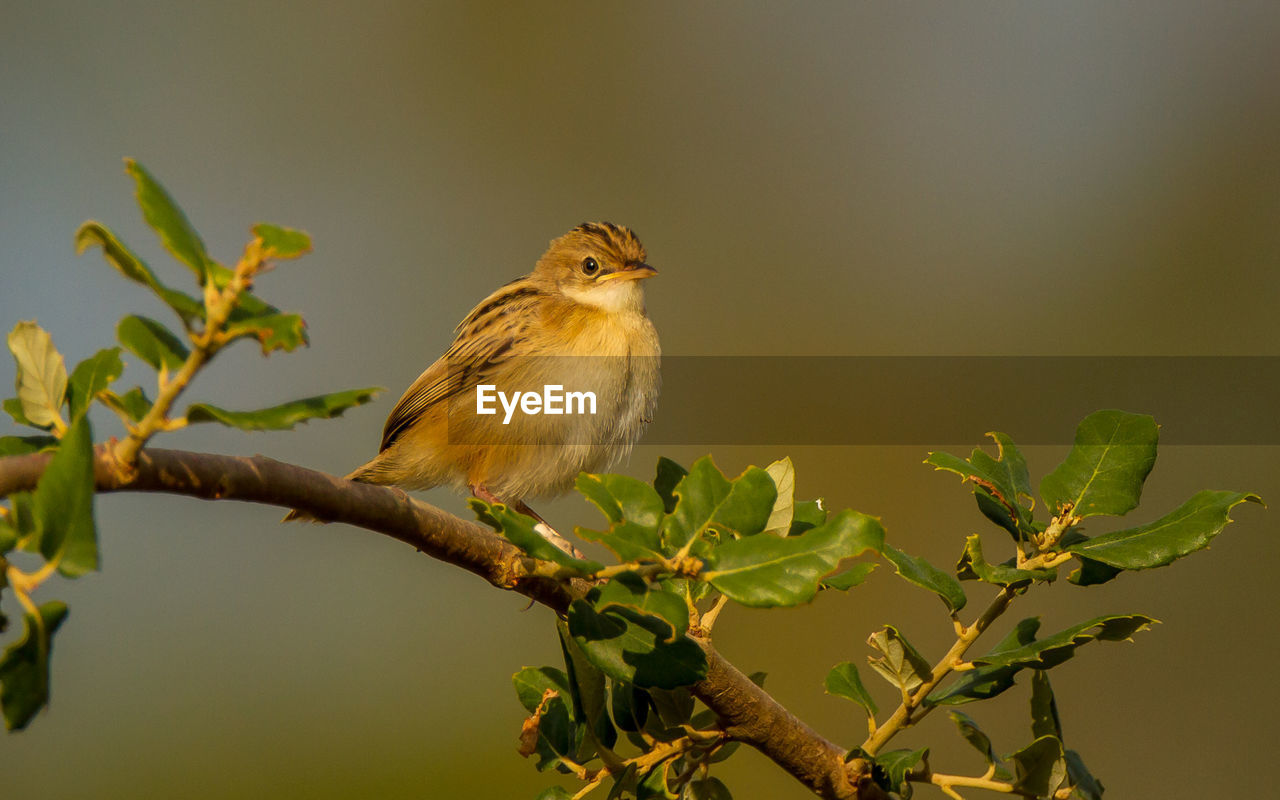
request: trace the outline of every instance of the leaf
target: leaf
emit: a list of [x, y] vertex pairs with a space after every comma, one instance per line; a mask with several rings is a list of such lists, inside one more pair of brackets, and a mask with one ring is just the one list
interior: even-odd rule
[[68, 395], [70, 416], [74, 419], [87, 411], [94, 398], [122, 374], [124, 366], [120, 359], [120, 348], [113, 347], [98, 351], [95, 355], [79, 363], [71, 374], [69, 382], [70, 391]]
[[[935, 688], [925, 699], [925, 706], [948, 705], [958, 705], [995, 697], [1014, 685], [1014, 677], [1021, 668], [1014, 666], [981, 666], [959, 673], [959, 678], [945, 688]], [[1007, 652], [1033, 642], [1040, 625], [1040, 619], [1033, 617], [1021, 620], [993, 649], [992, 653]]]
[[898, 793], [904, 800], [912, 796], [912, 787], [907, 778], [908, 773], [928, 755], [929, 747], [918, 750], [901, 749], [885, 752], [875, 756], [873, 767], [873, 779], [884, 790]]
[[60, 573], [72, 578], [97, 569], [99, 561], [96, 530], [93, 514], [94, 484], [92, 435], [88, 419], [82, 416], [72, 424], [39, 480], [33, 496], [33, 512], [40, 552], [48, 562], [55, 563]]
[[23, 455], [39, 452], [42, 450], [56, 446], [58, 440], [50, 436], [30, 436], [26, 437], [6, 436], [0, 438], [0, 456]]
[[200, 301], [182, 292], [170, 288], [160, 282], [148, 266], [119, 241], [115, 235], [99, 222], [87, 221], [77, 231], [75, 237], [76, 252], [81, 255], [90, 245], [99, 245], [103, 250], [104, 258], [125, 277], [149, 288], [187, 323], [204, 318], [206, 310]]
[[252, 228], [253, 234], [262, 241], [265, 258], [270, 260], [289, 259], [296, 258], [310, 252], [312, 248], [310, 236], [303, 231], [260, 222]]
[[[673, 793], [668, 785], [672, 762], [668, 760], [650, 767], [645, 775], [636, 788], [635, 797], [639, 800], [680, 800], [679, 796]], [[618, 794], [619, 799], [624, 795]]]
[[667, 624], [670, 630], [664, 641], [671, 642], [688, 631], [689, 623], [689, 609], [683, 598], [671, 592], [647, 585], [641, 576], [634, 572], [622, 572], [599, 586], [594, 605], [596, 610], [603, 613], [615, 608], [628, 608], [641, 613], [658, 618]]
[[628, 682], [642, 688], [653, 687], [667, 689], [690, 685], [705, 676], [707, 668], [705, 655], [698, 645], [684, 635], [672, 640], [670, 623], [662, 618], [627, 607], [612, 605], [605, 610], [597, 609], [601, 590], [593, 589], [586, 598], [574, 601], [568, 611], [568, 625], [575, 642], [592, 662], [607, 675], [615, 680]]
[[611, 681], [611, 710], [614, 723], [619, 730], [630, 733], [638, 732], [644, 728], [650, 704], [648, 694], [630, 683], [621, 681]]
[[698, 460], [675, 488], [674, 493], [679, 499], [675, 509], [665, 520], [663, 534], [666, 546], [679, 550], [694, 539], [712, 533], [715, 538], [727, 538], [732, 535], [751, 536], [762, 531], [776, 499], [776, 489], [768, 473], [756, 467], [750, 467], [736, 479], [729, 482], [710, 458], [706, 456]]
[[967, 537], [965, 550], [956, 568], [957, 575], [962, 580], [978, 580], [996, 585], [1005, 586], [1034, 581], [1053, 581], [1057, 575], [1056, 569], [1039, 569], [1029, 570], [1021, 569], [1005, 564], [991, 565], [984, 559], [980, 537], [977, 533]]
[[16, 424], [25, 426], [41, 428], [47, 430], [47, 426], [39, 426], [28, 419], [23, 412], [22, 403], [17, 397], [3, 400], [3, 408], [10, 416]]
[[1065, 750], [1065, 756], [1068, 778], [1074, 789], [1075, 796], [1088, 800], [1101, 800], [1104, 792], [1104, 786], [1090, 772], [1077, 752], [1073, 750]]
[[[612, 748], [617, 741], [617, 733], [608, 717], [606, 678], [587, 658], [573, 641], [564, 622], [557, 619], [557, 626], [566, 667], [567, 676], [573, 702], [575, 722], [593, 732], [596, 740], [605, 747]], [[580, 763], [595, 753], [579, 751], [577, 759]], [[589, 737], [584, 737], [584, 747], [589, 747]]]
[[1032, 674], [1032, 690], [1030, 703], [1032, 720], [1032, 737], [1054, 736], [1059, 740], [1063, 739], [1060, 721], [1053, 692], [1048, 679], [1048, 673], [1043, 670], [1034, 670]]
[[771, 463], [765, 469], [776, 486], [776, 500], [765, 525], [764, 532], [785, 535], [789, 533], [794, 515], [795, 500], [794, 496], [795, 484], [795, 470], [791, 461], [789, 457]]
[[658, 560], [664, 557], [659, 528], [664, 514], [664, 503], [657, 491], [644, 482], [621, 475], [592, 475], [584, 473], [577, 478], [576, 488], [603, 512], [610, 524], [608, 531], [596, 531], [580, 527], [575, 528], [575, 533], [585, 539], [605, 543], [622, 561]]
[[[305, 322], [300, 315], [292, 313], [279, 313], [274, 311], [257, 315], [247, 315], [234, 316], [228, 322], [225, 328], [225, 334], [228, 340], [251, 337], [259, 341], [264, 356], [278, 349], [288, 352], [309, 344]], [[252, 295], [241, 295], [241, 304]]]
[[898, 631], [894, 626], [886, 625], [883, 629], [874, 633], [868, 638], [867, 643], [881, 655], [868, 657], [869, 664], [891, 684], [897, 687], [904, 693], [909, 694], [920, 686], [931, 676], [932, 668], [928, 662]]
[[1119, 569], [1138, 570], [1165, 566], [1180, 558], [1202, 549], [1232, 521], [1229, 516], [1230, 509], [1244, 502], [1261, 503], [1260, 496], [1250, 493], [1206, 490], [1199, 492], [1177, 509], [1156, 521], [1137, 527], [1105, 534], [1070, 545], [1064, 550]]
[[109, 390], [101, 393], [102, 402], [114, 411], [125, 416], [134, 422], [141, 421], [150, 410], [153, 402], [147, 397], [140, 387], [134, 387], [121, 396]]
[[1055, 736], [1041, 736], [1025, 747], [1005, 757], [1013, 762], [1015, 777], [1014, 784], [1015, 788], [1033, 796], [1040, 797], [1052, 795], [1063, 782], [1066, 777], [1067, 770], [1061, 742]]
[[876, 569], [877, 565], [873, 562], [860, 562], [854, 564], [848, 569], [822, 579], [820, 583], [821, 588], [844, 591], [859, 585]]
[[1073, 447], [1065, 461], [1041, 481], [1040, 492], [1048, 508], [1055, 510], [1070, 507], [1073, 515], [1079, 517], [1106, 515], [1121, 516], [1136, 507], [1140, 499], [1143, 484], [1155, 461], [1159, 429], [1153, 417], [1114, 410], [1102, 410], [1087, 416], [1077, 428]]
[[670, 513], [676, 508], [677, 500], [673, 490], [688, 473], [684, 467], [668, 458], [660, 457], [657, 463], [655, 478], [653, 482], [654, 488], [663, 500], [666, 513]]
[[[513, 675], [513, 683], [522, 706], [537, 719], [537, 737], [535, 751], [539, 758], [536, 768], [541, 771], [556, 767], [566, 758], [573, 759], [577, 752], [583, 729], [574, 724], [571, 695], [567, 675], [562, 671], [549, 667], [525, 667]], [[555, 693], [544, 703], [548, 691]]]
[[767, 533], [722, 543], [706, 557], [709, 568], [700, 577], [731, 598], [745, 605], [761, 607], [797, 605], [811, 601], [816, 593], [819, 581], [843, 560], [870, 550], [879, 551], [883, 546], [884, 530], [876, 518], [846, 509], [821, 526], [798, 536], [780, 538]]
[[996, 765], [1000, 763], [1000, 759], [996, 756], [989, 737], [983, 732], [972, 718], [962, 712], [952, 711], [947, 714], [957, 726], [961, 734], [983, 757], [989, 765]]
[[878, 713], [878, 709], [873, 699], [862, 683], [856, 665], [851, 662], [843, 662], [832, 668], [825, 679], [825, 689], [828, 694], [846, 698], [860, 705], [873, 716]]
[[[10, 552], [16, 548], [18, 539], [18, 532], [6, 514], [0, 514], [0, 555]], [[7, 575], [4, 571], [0, 571], [0, 591], [7, 586]], [[0, 633], [4, 632], [4, 625], [0, 625]]]
[[684, 795], [684, 800], [732, 800], [732, 795], [723, 782], [716, 778], [712, 777], [693, 781], [687, 785]]
[[573, 800], [573, 794], [563, 787], [558, 785], [545, 788], [537, 797], [536, 800]]
[[206, 283], [211, 262], [202, 241], [180, 208], [160, 183], [154, 179], [148, 171], [132, 159], [125, 159], [126, 170], [135, 181], [137, 202], [148, 225], [157, 232], [164, 246], [179, 260], [192, 269], [201, 287]]
[[1102, 616], [1072, 627], [1046, 638], [1013, 648], [1002, 650], [998, 648], [985, 656], [973, 660], [973, 664], [982, 665], [1031, 667], [1038, 669], [1048, 669], [1070, 659], [1078, 647], [1091, 641], [1117, 641], [1129, 639], [1133, 633], [1148, 629], [1156, 620], [1140, 614]]
[[181, 341], [162, 324], [154, 320], [136, 315], [130, 315], [123, 318], [117, 325], [117, 338], [124, 347], [156, 370], [163, 368], [171, 371], [181, 368], [189, 356], [189, 351]]
[[24, 634], [7, 647], [0, 661], [0, 703], [8, 730], [21, 730], [49, 700], [49, 659], [53, 635], [65, 619], [68, 612], [65, 603], [50, 601], [38, 607], [39, 618], [29, 613], [24, 615]]
[[557, 547], [535, 530], [539, 521], [514, 511], [499, 503], [490, 504], [472, 497], [468, 502], [480, 521], [491, 526], [508, 540], [533, 558], [552, 562], [586, 575], [603, 569], [603, 565], [598, 562], [576, 558]]
[[827, 511], [823, 506], [823, 500], [820, 498], [815, 500], [805, 501], [796, 501], [794, 505], [792, 523], [787, 533], [788, 536], [797, 536], [812, 528], [817, 527], [825, 523], [828, 517]]
[[254, 411], [228, 411], [212, 405], [200, 403], [194, 404], [187, 409], [186, 418], [189, 423], [214, 422], [248, 431], [275, 430], [287, 430], [313, 419], [327, 419], [340, 416], [347, 410], [371, 401], [378, 392], [383, 391], [383, 387], [368, 387], [306, 398]]
[[18, 322], [9, 334], [7, 341], [17, 365], [16, 380], [17, 396], [25, 422], [36, 427], [50, 428], [61, 422], [61, 407], [64, 401], [68, 381], [65, 362], [54, 346], [49, 335], [33, 321]]
[[924, 462], [940, 470], [950, 471], [973, 483], [975, 498], [984, 514], [1007, 529], [1018, 539], [1031, 532], [1033, 522], [1031, 504], [1022, 502], [1024, 498], [1031, 501], [1031, 487], [1025, 459], [1007, 434], [996, 432], [987, 432], [997, 445], [997, 456], [993, 458], [981, 448], [976, 448], [966, 461], [946, 452], [931, 452]]
[[895, 567], [898, 575], [913, 584], [933, 592], [941, 598], [951, 612], [955, 612], [963, 608], [968, 600], [959, 582], [952, 576], [938, 569], [923, 558], [911, 556], [888, 545], [884, 545], [883, 554]]

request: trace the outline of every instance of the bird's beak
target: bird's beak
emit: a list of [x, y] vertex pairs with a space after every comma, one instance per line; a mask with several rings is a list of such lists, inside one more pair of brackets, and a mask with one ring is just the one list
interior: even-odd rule
[[645, 263], [637, 263], [633, 264], [628, 264], [616, 271], [602, 275], [597, 279], [601, 282], [616, 280], [639, 280], [651, 277], [657, 274], [657, 270]]

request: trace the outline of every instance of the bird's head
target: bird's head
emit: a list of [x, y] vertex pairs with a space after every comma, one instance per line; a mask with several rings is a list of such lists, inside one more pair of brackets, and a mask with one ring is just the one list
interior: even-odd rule
[[535, 278], [550, 285], [576, 302], [613, 311], [643, 310], [643, 293], [640, 281], [656, 274], [657, 270], [645, 263], [646, 254], [643, 245], [630, 229], [607, 222], [581, 224], [553, 241], [538, 262], [533, 274]]

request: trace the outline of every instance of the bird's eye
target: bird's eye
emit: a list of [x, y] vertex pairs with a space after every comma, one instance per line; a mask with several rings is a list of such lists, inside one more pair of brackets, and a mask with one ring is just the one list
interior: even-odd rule
[[585, 275], [590, 276], [595, 275], [599, 270], [598, 262], [592, 257], [586, 257], [582, 263], [582, 270]]

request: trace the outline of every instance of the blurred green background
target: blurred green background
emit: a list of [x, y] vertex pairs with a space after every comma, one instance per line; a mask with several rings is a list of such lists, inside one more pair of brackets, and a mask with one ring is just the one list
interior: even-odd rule
[[[255, 220], [305, 227], [317, 252], [260, 280], [264, 297], [307, 315], [313, 347], [266, 361], [249, 345], [227, 353], [189, 397], [243, 409], [352, 386], [389, 386], [377, 404], [282, 435], [203, 429], [164, 436], [163, 446], [271, 456], [341, 474], [370, 456], [397, 395], [448, 343], [454, 323], [491, 289], [529, 269], [549, 239], [586, 219], [609, 219], [635, 228], [662, 274], [647, 289], [666, 353], [678, 355], [1280, 355], [1280, 96], [1276, 85], [1280, 7], [1272, 2], [794, 4], [574, 3], [0, 3], [0, 328], [35, 316], [72, 363], [108, 343], [120, 315], [163, 311], [94, 256], [74, 257], [70, 235], [84, 218], [99, 218], [178, 281], [136, 212], [120, 158], [136, 156], [176, 194], [218, 258], [234, 260]], [[0, 794], [34, 798], [531, 798], [549, 782], [515, 753], [521, 713], [508, 679], [520, 666], [559, 660], [549, 614], [392, 541], [342, 526], [278, 526], [280, 509], [123, 494], [98, 501], [104, 571], [42, 591], [72, 607], [55, 647], [52, 707], [24, 733], [0, 738]], [[1276, 681], [1275, 512], [1248, 506], [1207, 554], [1089, 591], [1058, 584], [1022, 604], [1051, 630], [1106, 612], [1144, 611], [1165, 621], [1134, 644], [1097, 644], [1052, 673], [1068, 741], [1117, 797], [1267, 796], [1273, 787], [1263, 765], [1280, 730]], [[939, 603], [880, 569], [865, 588], [793, 610], [726, 612], [716, 636], [724, 653], [746, 671], [767, 670], [774, 695], [828, 736], [853, 745], [864, 729], [859, 709], [821, 691], [831, 664], [864, 658], [866, 634], [891, 620], [933, 653], [952, 635]], [[789, 454], [798, 466], [800, 493], [880, 515], [898, 546], [948, 564], [981, 521], [965, 488], [921, 465], [925, 446], [793, 447], [715, 447], [716, 461], [730, 473]], [[1249, 489], [1280, 502], [1276, 446], [1164, 447], [1136, 521], [1153, 519], [1200, 488]], [[801, 798], [807, 793], [756, 753], [743, 753], [719, 771], [740, 798]], [[1007, 753], [1029, 740], [1025, 695], [1019, 690], [971, 710]], [[903, 741], [934, 744], [937, 769], [982, 771], [943, 717]], [[563, 529], [597, 520], [585, 502], [573, 497], [541, 508]], [[1041, 426], [1069, 433], [1080, 416], [1047, 398]], [[1034, 480], [1057, 463], [1064, 446], [1029, 448]], [[928, 415], [952, 401], [941, 385], [901, 413]], [[659, 450], [641, 445], [622, 471], [648, 478]], [[660, 453], [688, 463], [707, 448], [663, 446]], [[1003, 421], [991, 418], [966, 441], [933, 444], [962, 450]], [[433, 491], [424, 498], [461, 514], [463, 499]], [[106, 416], [95, 418], [99, 438], [119, 432]]]

